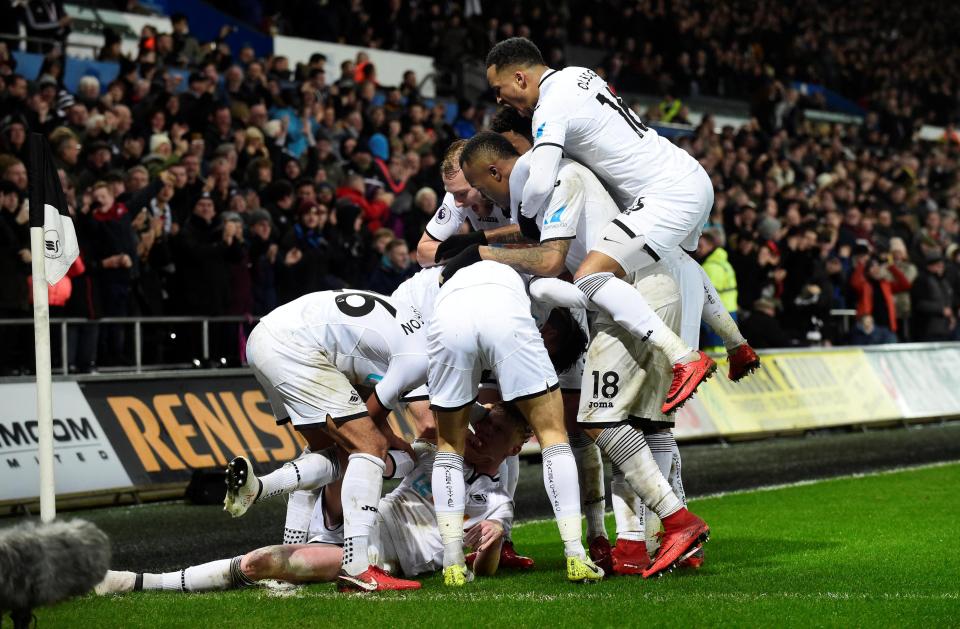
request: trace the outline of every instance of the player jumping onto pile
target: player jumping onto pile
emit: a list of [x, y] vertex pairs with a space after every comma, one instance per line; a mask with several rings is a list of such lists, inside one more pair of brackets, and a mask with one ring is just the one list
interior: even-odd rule
[[[674, 376], [662, 409], [670, 413], [688, 399], [717, 366], [706, 354], [690, 347], [660, 319], [640, 294], [621, 279], [625, 274], [645, 268], [679, 248], [689, 252], [696, 249], [700, 232], [713, 204], [713, 189], [709, 176], [694, 158], [644, 125], [599, 76], [588, 68], [570, 67], [557, 71], [546, 66], [539, 50], [526, 38], [510, 38], [494, 46], [487, 58], [487, 76], [497, 100], [532, 118], [534, 145], [529, 177], [520, 208], [523, 215], [530, 218], [542, 210], [554, 187], [561, 157], [565, 155], [589, 166], [610, 188], [624, 212], [606, 227], [598, 243], [576, 271], [575, 283], [593, 303], [638, 338], [646, 338], [665, 354], [673, 365]], [[730, 357], [730, 378], [735, 382], [759, 366], [759, 358], [740, 333], [707, 276], [700, 269], [706, 322], [723, 338]]]

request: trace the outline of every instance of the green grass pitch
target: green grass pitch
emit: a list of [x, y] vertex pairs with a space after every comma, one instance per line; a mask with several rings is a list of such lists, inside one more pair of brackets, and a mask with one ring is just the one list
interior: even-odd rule
[[205, 594], [143, 593], [99, 598], [90, 596], [37, 612], [40, 627], [436, 627], [571, 627], [664, 625], [671, 626], [830, 627], [956, 626], [960, 621], [960, 554], [955, 543], [960, 527], [960, 464], [942, 466], [693, 500], [691, 508], [711, 523], [712, 539], [706, 546], [706, 563], [698, 573], [675, 572], [658, 580], [619, 577], [591, 586], [567, 584], [563, 579], [560, 545], [553, 522], [520, 523], [513, 534], [518, 549], [533, 556], [539, 564], [532, 573], [506, 573], [471, 584], [459, 591], [448, 591], [436, 577], [425, 579], [422, 591], [370, 596], [337, 594], [332, 583], [305, 587], [282, 596], [260, 589]]

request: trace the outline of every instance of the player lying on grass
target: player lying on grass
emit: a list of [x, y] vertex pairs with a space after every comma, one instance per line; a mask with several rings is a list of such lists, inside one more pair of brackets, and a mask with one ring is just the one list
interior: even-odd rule
[[[680, 249], [693, 252], [713, 202], [713, 190], [709, 177], [695, 159], [645, 126], [597, 74], [586, 68], [569, 67], [559, 71], [547, 67], [534, 43], [522, 38], [512, 38], [496, 44], [487, 56], [487, 77], [498, 101], [531, 118], [534, 140], [529, 178], [517, 209], [528, 218], [544, 211], [555, 184], [563, 155], [586, 163], [610, 187], [624, 213], [605, 227], [601, 238], [576, 270], [575, 283], [593, 303], [636, 336], [647, 339], [667, 355], [673, 366], [674, 375], [663, 406], [666, 413], [685, 401], [716, 367], [705, 353], [693, 349], [663, 323], [640, 295], [620, 279], [627, 273], [641, 269]], [[708, 292], [706, 321], [721, 335], [730, 353], [731, 380], [737, 380], [759, 365], [759, 359], [746, 343], [706, 275], [689, 261], [689, 275], [700, 273], [700, 289]]]
[[[701, 519], [687, 511], [667, 483], [641, 433], [622, 422], [630, 419], [629, 414], [617, 420], [586, 425], [583, 411], [592, 404], [604, 408], [614, 407], [613, 401], [628, 379], [633, 386], [624, 388], [618, 402], [627, 410], [640, 399], [643, 379], [630, 370], [617, 367], [616, 361], [622, 354], [612, 347], [609, 360], [599, 357], [593, 349], [588, 354], [581, 391], [592, 392], [592, 397], [582, 394], [578, 419], [588, 434], [623, 473], [633, 489], [664, 521], [666, 540], [648, 575], [656, 574], [670, 567], [708, 534], [708, 528]], [[475, 257], [498, 260], [522, 271], [544, 276], [556, 275], [566, 267], [576, 268], [603, 231], [605, 224], [618, 213], [616, 206], [599, 181], [587, 168], [571, 160], [563, 160], [559, 179], [545, 211], [535, 217], [541, 228], [538, 246], [510, 249], [487, 246], [468, 248], [449, 261], [441, 273], [451, 281], [471, 268]], [[497, 133], [484, 132], [470, 139], [461, 156], [467, 179], [486, 196], [509, 208], [527, 181], [526, 157], [519, 156], [512, 145]], [[665, 275], [663, 265], [656, 264], [646, 268]], [[574, 287], [566, 285], [575, 299], [579, 293]], [[643, 273], [624, 277], [631, 283]], [[647, 410], [645, 415], [634, 415], [634, 419], [651, 417]], [[642, 338], [636, 340], [642, 345], [647, 345]], [[678, 293], [676, 311], [680, 313]], [[604, 385], [601, 398], [600, 378]]]
[[[609, 566], [610, 547], [604, 524], [605, 493], [602, 461], [599, 449], [576, 425], [584, 358], [580, 357], [572, 366], [558, 374], [565, 421], [578, 472], [582, 508], [587, 520], [587, 537], [591, 557], [602, 567]], [[427, 321], [432, 317], [434, 303], [440, 288], [438, 280], [442, 267], [434, 267], [420, 271], [402, 284], [390, 297], [395, 301], [407, 303], [421, 312]], [[509, 534], [512, 522], [508, 522], [505, 533], [500, 566], [507, 568], [529, 569], [534, 566], [533, 560], [515, 553]], [[519, 456], [507, 458], [504, 477], [510, 496], [514, 495], [519, 477]], [[491, 403], [501, 400], [495, 378], [489, 376], [482, 382], [479, 394], [481, 403]], [[533, 314], [538, 329], [543, 328], [552, 310], [533, 303]], [[582, 329], [587, 328], [583, 309], [574, 312]]]
[[[323, 436], [329, 437], [349, 455], [343, 481], [345, 546], [339, 586], [345, 591], [411, 588], [419, 587], [415, 582], [391, 581], [372, 572], [366, 561], [369, 536], [376, 523], [376, 506], [380, 498], [389, 446], [412, 457], [410, 445], [394, 434], [387, 422], [387, 415], [403, 393], [426, 383], [426, 367], [424, 322], [420, 314], [406, 305], [395, 305], [387, 297], [361, 291], [330, 291], [309, 294], [273, 310], [254, 329], [247, 343], [247, 362], [266, 393], [278, 422], [292, 422], [314, 452], [311, 458], [315, 475], [332, 480], [338, 475], [336, 461], [315, 454], [329, 443]], [[255, 494], [249, 491], [252, 471], [242, 458], [227, 479], [232, 485], [224, 508], [236, 516], [242, 514], [253, 501], [274, 491], [260, 483]], [[374, 391], [364, 404], [353, 384], [371, 384]], [[301, 474], [299, 464], [284, 467], [290, 475], [288, 483]]]
[[[296, 583], [330, 582], [336, 579], [342, 562], [343, 527], [339, 482], [324, 488], [315, 509], [310, 528], [310, 543], [267, 546], [231, 559], [224, 559], [161, 574], [110, 571], [96, 590], [99, 595], [144, 590], [200, 591], [221, 590], [248, 585], [267, 579]], [[498, 568], [504, 523], [512, 519], [513, 503], [502, 482], [503, 460], [518, 453], [530, 430], [516, 406], [498, 403], [488, 411], [483, 409], [473, 424], [474, 431], [465, 442], [463, 479], [467, 496], [462, 524], [464, 541], [477, 552], [472, 568], [477, 575], [487, 576], [495, 574]], [[427, 445], [417, 447], [423, 453], [417, 465], [396, 489], [379, 501], [378, 534], [371, 546], [372, 571], [377, 579], [392, 583], [385, 571], [410, 577], [441, 570], [443, 551], [430, 488], [435, 448]]]
[[[542, 448], [544, 485], [552, 505], [567, 559], [567, 576], [572, 581], [597, 581], [604, 575], [586, 556], [581, 540], [580, 494], [575, 462], [566, 436], [556, 373], [574, 363], [585, 347], [585, 335], [568, 312], [556, 310], [541, 335], [531, 315], [531, 305], [523, 279], [509, 267], [491, 262], [481, 262], [458, 273], [441, 287], [428, 326], [430, 401], [437, 416], [438, 452], [434, 467], [433, 485], [438, 524], [444, 544], [444, 580], [447, 585], [461, 586], [471, 579], [462, 550], [464, 495], [461, 473], [470, 407], [476, 399], [482, 372], [489, 369], [494, 374], [503, 400], [515, 402], [536, 434]], [[554, 365], [544, 343], [552, 347]]]

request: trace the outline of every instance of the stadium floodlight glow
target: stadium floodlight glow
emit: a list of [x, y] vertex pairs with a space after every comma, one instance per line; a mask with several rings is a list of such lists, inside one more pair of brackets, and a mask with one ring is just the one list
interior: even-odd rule
[[176, 333], [170, 333], [169, 337], [171, 340], [175, 340], [177, 337]]

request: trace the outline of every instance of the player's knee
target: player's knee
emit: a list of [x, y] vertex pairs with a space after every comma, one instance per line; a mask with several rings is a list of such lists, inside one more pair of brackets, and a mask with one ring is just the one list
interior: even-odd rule
[[618, 277], [622, 277], [625, 273], [620, 264], [614, 259], [604, 254], [597, 251], [590, 251], [577, 270], [574, 276], [574, 282], [584, 277], [596, 273], [612, 273]]

